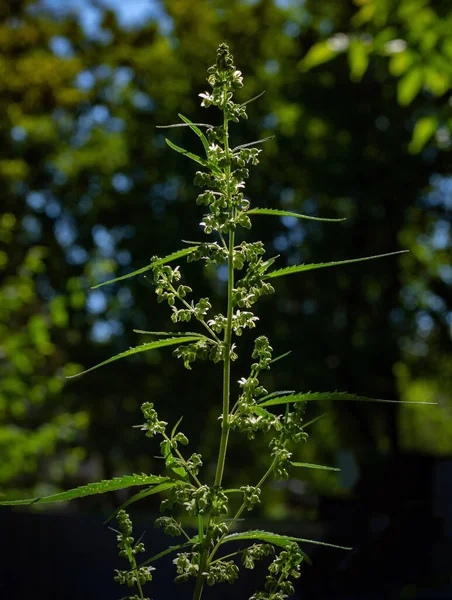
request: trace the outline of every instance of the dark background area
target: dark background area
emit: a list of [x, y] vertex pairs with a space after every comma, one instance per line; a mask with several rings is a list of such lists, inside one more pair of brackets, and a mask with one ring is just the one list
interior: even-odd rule
[[[248, 107], [249, 120], [230, 129], [234, 146], [274, 134], [263, 148], [260, 165], [252, 170], [246, 193], [253, 205], [348, 220], [339, 224], [255, 216], [248, 240], [263, 240], [269, 255], [279, 254], [278, 266], [338, 260], [408, 249], [407, 254], [371, 262], [309, 272], [275, 281], [277, 294], [257, 304], [258, 334], [268, 335], [276, 355], [293, 351], [265, 377], [266, 389], [339, 390], [385, 399], [437, 402], [436, 407], [333, 402], [310, 406], [307, 419], [328, 411], [311, 429], [308, 443], [295, 450], [295, 460], [339, 466], [342, 473], [299, 469], [288, 482], [268, 484], [260, 510], [252, 514], [252, 525], [355, 547], [351, 553], [306, 546], [314, 561], [296, 585], [305, 598], [451, 598], [452, 312], [451, 216], [452, 200], [451, 143], [452, 19], [449, 2], [416, 0], [296, 1], [287, 0], [47, 1], [0, 2], [0, 489], [6, 499], [42, 496], [97, 480], [134, 472], [160, 473], [156, 444], [131, 427], [140, 422], [140, 403], [151, 400], [171, 425], [184, 413], [183, 430], [190, 439], [190, 449], [204, 453], [206, 477], [214, 470], [218, 441], [219, 367], [198, 362], [190, 373], [165, 349], [122, 360], [69, 383], [64, 378], [145, 340], [132, 329], [169, 330], [172, 326], [166, 306], [157, 304], [151, 284], [138, 277], [93, 291], [90, 286], [148, 264], [151, 256], [167, 254], [182, 247], [181, 239], [201, 239], [201, 209], [195, 206], [194, 164], [168, 149], [158, 125], [175, 123], [179, 112], [195, 121], [216, 123], [217, 115], [200, 107], [198, 94], [206, 90], [206, 73], [222, 40], [229, 44], [246, 83], [237, 98], [243, 102], [264, 90], [264, 96]], [[4, 598], [120, 598], [122, 590], [111, 581], [116, 555], [114, 534], [101, 524], [104, 518], [129, 496], [127, 491], [88, 497], [46, 512], [1, 511]], [[225, 484], [244, 485], [268, 467], [268, 439], [247, 440], [233, 435]], [[223, 308], [225, 285], [223, 272], [202, 272], [198, 264], [184, 266], [184, 275], [198, 297], [209, 296], [217, 309]], [[149, 498], [135, 513], [137, 528], [146, 529], [147, 552], [158, 552], [166, 543], [149, 518], [158, 511], [159, 499]], [[252, 339], [243, 335], [238, 348], [241, 358], [234, 366], [233, 382], [246, 375]], [[176, 143], [200, 154], [199, 140], [187, 129], [173, 129], [169, 136]], [[168, 593], [169, 560], [156, 576], [155, 600]], [[237, 586], [224, 592], [249, 597]], [[221, 598], [221, 586], [211, 596]]]

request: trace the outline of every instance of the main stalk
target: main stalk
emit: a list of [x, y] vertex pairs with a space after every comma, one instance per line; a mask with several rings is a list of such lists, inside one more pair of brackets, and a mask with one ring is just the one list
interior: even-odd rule
[[[233, 302], [234, 272], [234, 266], [233, 262], [235, 238], [234, 229], [230, 228], [228, 244], [228, 277], [227, 300], [227, 319], [223, 342], [224, 346], [223, 367], [223, 389], [221, 434], [214, 486], [217, 487], [221, 485], [224, 471], [230, 426], [229, 421], [230, 393], [230, 383], [232, 332]], [[230, 185], [231, 172], [228, 133], [228, 121], [226, 113], [226, 91], [223, 109], [224, 146], [226, 157], [226, 164], [225, 173], [227, 202], [230, 222], [235, 215], [232, 203]], [[209, 555], [210, 535], [209, 529], [210, 525], [210, 517], [209, 515], [204, 545], [200, 558], [199, 571], [194, 590], [193, 600], [201, 600], [205, 577], [205, 571]]]

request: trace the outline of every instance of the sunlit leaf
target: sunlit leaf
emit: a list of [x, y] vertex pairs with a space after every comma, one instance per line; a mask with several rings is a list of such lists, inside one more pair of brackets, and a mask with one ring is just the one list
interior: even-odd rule
[[322, 470], [333, 471], [340, 471], [340, 469], [338, 468], [315, 464], [298, 462], [291, 462], [292, 466], [296, 467]]
[[400, 105], [405, 106], [409, 105], [417, 95], [421, 89], [424, 79], [423, 69], [420, 67], [414, 67], [407, 72], [400, 80], [397, 87], [397, 98]]
[[414, 154], [420, 152], [435, 133], [438, 127], [438, 120], [434, 115], [420, 118], [416, 123], [413, 132], [411, 141], [409, 147], [410, 152]]
[[337, 53], [332, 47], [329, 41], [325, 40], [315, 44], [310, 48], [302, 60], [300, 61], [299, 66], [300, 70], [307, 71], [319, 65], [323, 64], [336, 57]]
[[312, 392], [291, 394], [286, 396], [281, 396], [264, 400], [263, 402], [259, 402], [259, 406], [264, 407], [290, 403], [327, 400], [344, 401], [375, 402], [384, 403], [407, 404], [436, 404], [431, 402], [405, 402], [394, 400], [378, 399], [361, 396], [344, 392], [339, 392]]
[[103, 480], [99, 482], [92, 483], [46, 497], [19, 500], [1, 501], [0, 505], [27, 505], [39, 503], [48, 503], [66, 501], [91, 495], [101, 494], [126, 488], [136, 486], [159, 484], [169, 481], [169, 478], [160, 476], [150, 475], [139, 475], [135, 474], [129, 476], [117, 477], [110, 480]]
[[337, 222], [344, 221], [347, 219], [343, 218], [334, 219], [332, 218], [322, 218], [304, 215], [302, 214], [275, 209], [257, 208], [253, 208], [255, 209], [248, 210], [246, 214], [257, 214], [275, 216], [280, 216], [293, 217], [303, 219], [319, 221], [332, 222]]
[[408, 252], [408, 250], [398, 251], [384, 254], [341, 261], [325, 263], [317, 263], [291, 266], [274, 271], [271, 272], [264, 275], [265, 279], [283, 276], [296, 273], [322, 268], [330, 267], [376, 259]]
[[197, 335], [195, 336], [177, 337], [146, 343], [128, 350], [112, 357], [86, 370], [74, 375], [68, 376], [67, 379], [78, 377], [114, 361], [139, 353], [167, 346], [189, 342], [198, 341], [201, 337]]
[[258, 99], [264, 95], [265, 91], [265, 90], [263, 91], [257, 95], [246, 101], [241, 104], [241, 106], [244, 106]]
[[178, 336], [197, 336], [202, 338], [206, 337], [201, 334], [194, 332], [171, 332], [151, 331], [134, 329], [133, 332], [135, 333], [148, 335], [171, 336], [175, 337]]
[[172, 142], [168, 139], [165, 140], [168, 146], [177, 152], [189, 158], [205, 167], [220, 173], [220, 169], [215, 165], [209, 161], [202, 158], [178, 146]]
[[263, 143], [272, 139], [276, 136], [269, 136], [258, 140], [243, 144], [236, 147], [231, 151], [234, 152], [238, 150], [256, 145]]
[[105, 285], [113, 283], [127, 279], [144, 273], [148, 271], [157, 266], [168, 263], [183, 257], [189, 254], [196, 249], [193, 247], [188, 247], [170, 254], [164, 257], [156, 259], [146, 266], [133, 272], [117, 278], [103, 282], [92, 287], [91, 289], [96, 289]]
[[348, 50], [348, 59], [350, 70], [350, 77], [352, 80], [357, 82], [361, 80], [368, 67], [369, 61], [369, 55], [368, 50], [364, 43], [361, 40], [355, 39], [351, 41]]
[[207, 156], [208, 156], [209, 150], [209, 146], [207, 138], [205, 136], [201, 130], [191, 121], [186, 117], [179, 113], [178, 115], [196, 134], [201, 140], [202, 143]]
[[344, 550], [351, 550], [351, 548], [313, 540], [282, 535], [260, 530], [251, 530], [251, 531], [235, 533], [227, 535], [222, 542], [223, 544], [232, 541], [257, 539], [285, 548], [292, 542], [309, 543]]

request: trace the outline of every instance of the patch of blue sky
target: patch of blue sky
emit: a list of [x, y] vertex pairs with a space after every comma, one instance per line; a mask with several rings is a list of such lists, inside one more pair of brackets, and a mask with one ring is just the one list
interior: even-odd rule
[[88, 0], [41, 0], [42, 7], [61, 17], [70, 14], [76, 15], [87, 37], [97, 38], [103, 33], [101, 28], [103, 8], [113, 10], [117, 17], [119, 24], [125, 28], [132, 28], [141, 27], [145, 22], [156, 21], [163, 35], [170, 35], [173, 29], [173, 21], [164, 9], [162, 3], [156, 0], [121, 0], [102, 0], [96, 7]]

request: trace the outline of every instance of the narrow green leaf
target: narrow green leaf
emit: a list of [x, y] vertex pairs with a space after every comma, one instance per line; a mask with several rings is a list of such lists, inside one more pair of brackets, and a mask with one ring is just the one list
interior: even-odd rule
[[194, 332], [170, 332], [150, 331], [134, 329], [133, 331], [134, 333], [150, 335], [169, 336], [174, 336], [172, 337], [181, 336], [197, 336], [202, 338], [206, 337], [202, 334], [201, 334]]
[[330, 222], [338, 222], [345, 221], [345, 218], [339, 218], [335, 219], [331, 218], [320, 218], [282, 210], [273, 209], [257, 208], [253, 208], [255, 209], [248, 210], [246, 214], [258, 214], [276, 216], [283, 216], [292, 217], [310, 220]]
[[91, 495], [101, 494], [134, 486], [138, 486], [154, 484], [159, 484], [171, 481], [166, 477], [144, 474], [140, 475], [135, 474], [129, 476], [117, 477], [110, 480], [103, 480], [99, 482], [92, 483], [46, 497], [17, 500], [1, 501], [0, 505], [28, 505], [38, 503], [48, 503], [66, 501]]
[[104, 523], [105, 524], [107, 523], [115, 517], [119, 511], [125, 508], [131, 504], [144, 498], [148, 496], [162, 492], [182, 483], [179, 481], [168, 481], [151, 487], [141, 491], [134, 495], [122, 504], [108, 517]]
[[276, 357], [270, 361], [270, 364], [274, 363], [286, 357], [291, 354], [292, 351], [288, 351]]
[[209, 161], [202, 158], [176, 145], [167, 138], [165, 140], [168, 146], [177, 152], [182, 154], [205, 167], [220, 173], [220, 169], [215, 165]]
[[272, 139], [276, 136], [270, 136], [258, 140], [240, 145], [236, 147], [232, 150], [233, 153], [237, 151], [238, 150], [248, 147], [263, 143]]
[[264, 275], [265, 279], [278, 277], [287, 275], [321, 268], [330, 267], [376, 259], [408, 252], [408, 249], [399, 251], [373, 256], [334, 262], [324, 263], [317, 263], [291, 266], [274, 271], [271, 272]]
[[286, 547], [291, 542], [300, 542], [309, 543], [345, 550], [351, 550], [351, 548], [313, 540], [282, 535], [261, 530], [251, 530], [251, 531], [235, 533], [225, 536], [223, 543], [233, 541], [255, 539], [259, 539], [281, 547]]
[[196, 135], [200, 138], [207, 156], [208, 158], [209, 150], [209, 146], [207, 138], [205, 136], [199, 128], [192, 122], [186, 117], [179, 113], [178, 116], [194, 131]]
[[120, 277], [110, 280], [103, 282], [92, 287], [91, 289], [96, 289], [105, 285], [113, 283], [127, 279], [144, 273], [157, 266], [176, 260], [189, 254], [196, 249], [193, 247], [188, 247], [170, 254], [162, 258], [159, 258], [153, 261], [148, 265], [142, 268], [130, 273]]
[[298, 467], [315, 469], [331, 471], [340, 471], [340, 469], [338, 468], [315, 464], [298, 462], [291, 462], [292, 466]]
[[142, 563], [137, 566], [139, 567], [145, 566], [151, 563], [168, 554], [176, 551], [193, 545], [194, 543], [199, 541], [199, 537], [195, 537], [183, 544], [178, 545], [169, 547], [163, 551], [153, 556]]
[[241, 106], [244, 106], [258, 99], [264, 95], [265, 91], [265, 90], [263, 91], [257, 95], [246, 101], [241, 104]]
[[178, 421], [177, 421], [172, 430], [171, 434], [171, 438], [173, 438], [176, 432], [178, 427], [183, 419], [183, 417], [182, 415]]
[[311, 425], [322, 418], [327, 414], [329, 413], [325, 412], [321, 414], [308, 421], [303, 423], [303, 429]]
[[406, 402], [394, 400], [378, 399], [360, 396], [354, 394], [350, 394], [346, 392], [339, 392], [313, 392], [292, 394], [269, 399], [259, 403], [259, 406], [263, 407], [291, 403], [324, 400], [338, 400], [349, 401], [372, 402], [386, 403], [405, 404], [437, 404], [434, 402]]
[[195, 336], [177, 337], [146, 343], [128, 350], [112, 357], [86, 370], [71, 376], [68, 376], [67, 379], [71, 379], [80, 376], [112, 362], [138, 353], [163, 347], [178, 344], [194, 341], [197, 341], [201, 338], [197, 335]]

